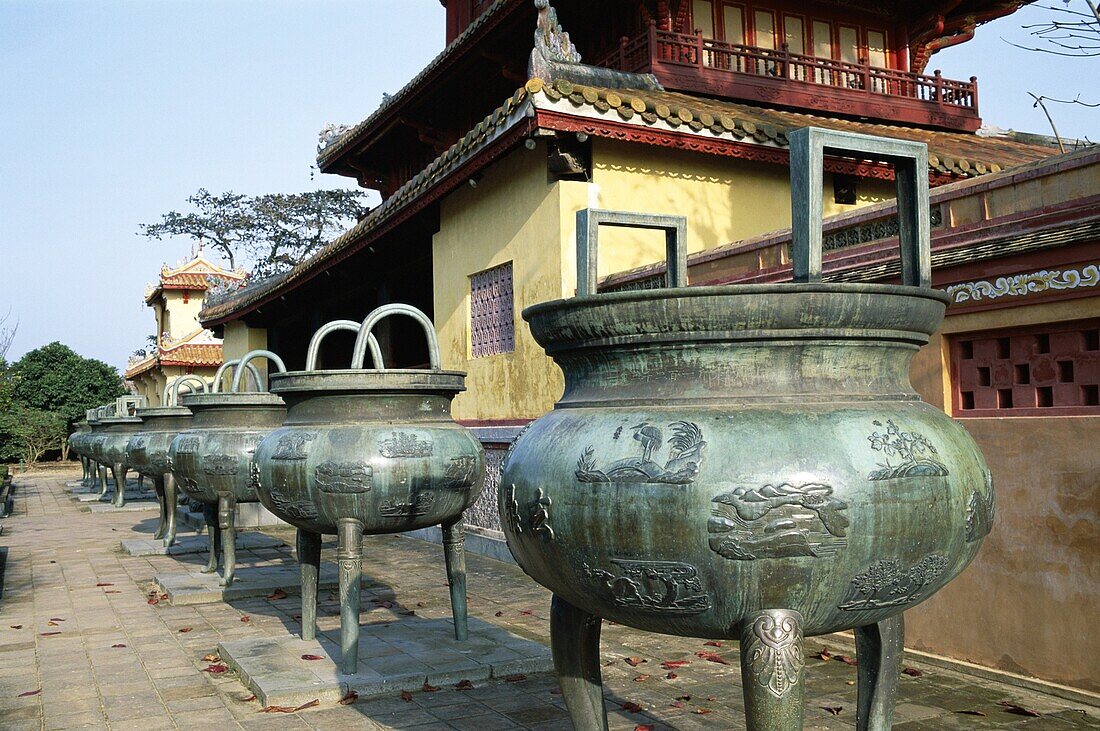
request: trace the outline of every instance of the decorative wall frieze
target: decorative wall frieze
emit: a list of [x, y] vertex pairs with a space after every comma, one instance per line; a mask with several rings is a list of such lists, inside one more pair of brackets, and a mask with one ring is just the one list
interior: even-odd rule
[[1097, 287], [1100, 283], [1100, 265], [1090, 264], [1081, 267], [1056, 270], [1042, 270], [1030, 273], [1005, 276], [990, 280], [981, 280], [953, 285], [945, 289], [955, 303], [976, 302], [999, 299], [1005, 297], [1022, 297], [1049, 291], [1068, 290]]

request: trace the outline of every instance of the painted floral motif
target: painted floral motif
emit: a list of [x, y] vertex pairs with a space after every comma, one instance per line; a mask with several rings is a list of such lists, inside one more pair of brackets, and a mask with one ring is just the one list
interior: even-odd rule
[[1061, 270], [1041, 270], [1037, 272], [1000, 277], [991, 281], [977, 281], [953, 285], [946, 290], [955, 303], [1007, 297], [1025, 296], [1050, 290], [1061, 290], [1097, 287], [1100, 283], [1100, 265], [1090, 264], [1078, 270], [1071, 269]]
[[[939, 457], [936, 447], [924, 436], [914, 432], [904, 432], [891, 420], [887, 420], [884, 433], [876, 431], [867, 438], [872, 448], [883, 453], [887, 461], [879, 463], [880, 469], [874, 471], [868, 476], [868, 480], [877, 481], [918, 476], [947, 476], [949, 472], [946, 466]], [[872, 423], [878, 427], [883, 428], [882, 422], [876, 420]]]
[[597, 460], [593, 446], [587, 447], [578, 461], [575, 476], [580, 482], [593, 483], [608, 483], [691, 484], [698, 474], [706, 445], [699, 427], [694, 423], [679, 421], [668, 425], [674, 432], [667, 442], [670, 446], [668, 459], [663, 465], [653, 460], [654, 453], [662, 448], [663, 434], [659, 427], [644, 422], [633, 426], [633, 439], [641, 444], [642, 458], [629, 458], [616, 461], [602, 469], [597, 468]]

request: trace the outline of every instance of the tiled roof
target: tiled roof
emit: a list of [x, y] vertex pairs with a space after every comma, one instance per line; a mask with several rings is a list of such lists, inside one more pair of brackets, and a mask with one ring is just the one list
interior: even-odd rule
[[532, 109], [549, 111], [683, 133], [693, 133], [745, 144], [786, 148], [788, 132], [799, 127], [813, 126], [921, 141], [930, 145], [930, 170], [956, 178], [978, 176], [1057, 154], [1054, 149], [998, 138], [985, 138], [965, 133], [936, 132], [921, 129], [848, 121], [762, 108], [675, 93], [584, 87], [560, 79], [550, 86], [538, 79], [532, 79], [501, 106], [353, 227], [320, 250], [317, 254], [285, 273], [236, 291], [231, 297], [210, 304], [199, 314], [202, 323], [219, 323], [275, 294], [289, 289], [312, 272], [319, 271], [393, 219], [400, 212], [439, 185], [466, 162], [524, 119]]
[[207, 344], [184, 344], [162, 352], [159, 359], [162, 366], [220, 366], [222, 362], [222, 344]]
[[561, 79], [550, 86], [535, 78], [526, 87], [536, 107], [574, 114], [583, 113], [594, 118], [688, 133], [693, 132], [747, 143], [787, 147], [787, 134], [794, 129], [809, 126], [923, 142], [929, 146], [931, 168], [935, 172], [962, 177], [973, 177], [1056, 155], [1055, 149], [1002, 138], [980, 137], [974, 134], [945, 132], [867, 122], [860, 122], [759, 107], [665, 91], [637, 91], [577, 86]]
[[235, 271], [226, 270], [208, 261], [201, 252], [190, 260], [174, 268], [170, 268], [166, 265], [162, 266], [158, 284], [146, 288], [145, 301], [149, 305], [163, 290], [184, 290], [205, 291], [208, 287], [208, 277], [215, 277], [219, 279], [240, 281], [246, 278], [245, 272], [239, 268]]

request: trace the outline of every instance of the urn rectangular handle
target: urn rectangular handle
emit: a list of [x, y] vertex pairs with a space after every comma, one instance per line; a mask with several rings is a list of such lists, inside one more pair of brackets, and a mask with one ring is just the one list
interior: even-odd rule
[[666, 287], [687, 287], [687, 219], [683, 216], [663, 215], [595, 209], [590, 208], [577, 211], [577, 295], [581, 296], [598, 293], [597, 267], [599, 226], [656, 230], [664, 231], [666, 239]]
[[892, 163], [895, 169], [902, 283], [909, 286], [931, 288], [930, 228], [928, 166], [928, 149], [924, 143], [806, 127], [790, 132], [790, 172], [792, 203], [792, 232], [791, 255], [795, 283], [822, 281], [824, 156], [856, 157], [861, 160]]

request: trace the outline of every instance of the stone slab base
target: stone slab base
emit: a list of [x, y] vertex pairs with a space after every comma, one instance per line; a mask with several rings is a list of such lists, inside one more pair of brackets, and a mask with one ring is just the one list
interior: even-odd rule
[[[238, 503], [237, 508], [236, 525], [237, 529], [276, 526], [284, 526], [288, 525], [269, 511], [260, 503]], [[191, 512], [182, 507], [178, 515], [183, 525], [188, 525], [198, 530], [205, 529], [205, 523], [201, 512]]]
[[[168, 555], [172, 556], [207, 552], [209, 548], [208, 540], [205, 535], [190, 535], [188, 536], [177, 536], [175, 543], [169, 548], [165, 547], [163, 541], [153, 538], [124, 540], [120, 544], [123, 552], [131, 556]], [[238, 551], [281, 547], [285, 542], [257, 532], [242, 532], [237, 534], [236, 543]]]
[[[220, 656], [257, 698], [262, 706], [298, 706], [316, 699], [323, 704], [344, 698], [352, 690], [362, 699], [395, 694], [403, 690], [419, 691], [425, 682], [437, 686], [453, 685], [463, 680], [477, 681], [517, 674], [531, 674], [551, 671], [553, 666], [550, 650], [541, 644], [519, 637], [502, 628], [474, 618], [469, 619], [469, 639], [463, 642], [454, 640], [452, 620], [411, 617], [406, 621], [369, 623], [362, 626], [359, 647], [359, 671], [353, 675], [340, 674], [336, 664], [339, 658], [338, 629], [331, 636], [319, 635], [319, 640], [307, 642], [295, 637], [259, 638], [219, 643]], [[303, 655], [322, 656], [323, 660], [304, 660]]]
[[[107, 501], [113, 499], [114, 490], [109, 490], [106, 496], [100, 498], [98, 491], [92, 493], [76, 495], [72, 498], [81, 503], [93, 503], [99, 501]], [[156, 493], [149, 491], [140, 491], [135, 488], [134, 490], [127, 489], [124, 493], [124, 500], [156, 500]]]
[[[154, 581], [168, 597], [169, 603], [173, 605], [186, 605], [205, 604], [247, 598], [269, 596], [276, 589], [281, 589], [289, 595], [300, 593], [299, 568], [295, 565], [267, 566], [255, 568], [238, 567], [233, 586], [227, 587], [219, 586], [220, 577], [217, 573], [205, 574], [197, 572], [162, 574], [155, 575]], [[322, 566], [319, 581], [319, 591], [335, 588], [338, 582], [335, 568]]]
[[121, 507], [117, 507], [108, 502], [97, 502], [89, 505], [86, 509], [94, 514], [128, 512], [159, 511], [159, 503], [154, 500], [139, 500], [127, 502]]

